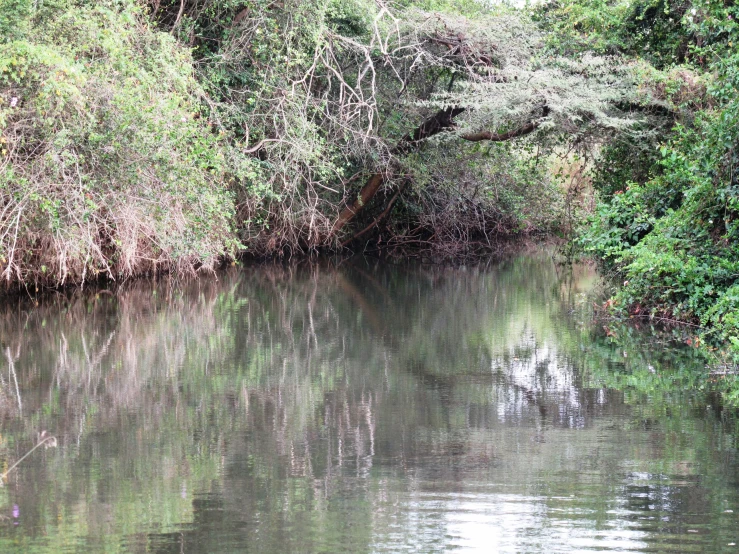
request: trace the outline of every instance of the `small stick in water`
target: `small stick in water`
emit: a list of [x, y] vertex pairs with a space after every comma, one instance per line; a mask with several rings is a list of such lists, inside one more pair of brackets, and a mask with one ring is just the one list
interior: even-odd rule
[[0, 475], [0, 486], [3, 486], [8, 474], [14, 469], [26, 458], [34, 451], [41, 446], [44, 445], [48, 448], [57, 446], [57, 440], [55, 436], [50, 435], [44, 430], [38, 435], [38, 443], [17, 461], [6, 471]]

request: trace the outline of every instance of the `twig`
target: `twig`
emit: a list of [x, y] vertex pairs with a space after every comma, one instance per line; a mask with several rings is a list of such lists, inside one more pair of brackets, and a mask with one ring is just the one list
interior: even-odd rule
[[[57, 447], [57, 440], [55, 436], [50, 435], [43, 438], [30, 450], [23, 456], [18, 460], [6, 471], [0, 475], [0, 487], [3, 483], [8, 474], [14, 469], [26, 458], [34, 451], [46, 442], [51, 442], [48, 446], [53, 447]], [[45, 430], [42, 434], [42, 437], [45, 433]]]
[[172, 28], [172, 30], [176, 29], [180, 22], [181, 18], [182, 18], [185, 7], [185, 2], [184, 0], [180, 0], [180, 5], [179, 10]]
[[630, 316], [630, 318], [647, 318], [651, 321], [665, 322], [680, 325], [694, 327], [700, 329], [704, 329], [706, 328], [700, 325], [678, 320], [664, 317], [655, 317], [648, 314], [635, 314]]

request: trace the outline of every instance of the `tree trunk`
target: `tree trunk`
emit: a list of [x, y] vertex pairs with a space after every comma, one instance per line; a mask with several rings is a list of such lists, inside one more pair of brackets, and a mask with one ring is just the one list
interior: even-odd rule
[[333, 226], [332, 232], [336, 233], [362, 209], [375, 195], [386, 179], [386, 173], [375, 173], [369, 179], [366, 184], [362, 188], [358, 197], [351, 205], [346, 207], [340, 214]]
[[[466, 108], [451, 107], [439, 111], [434, 115], [426, 120], [411, 133], [404, 136], [396, 147], [392, 149], [391, 154], [396, 155], [406, 154], [418, 148], [423, 141], [445, 130], [453, 127], [455, 117], [464, 112]], [[362, 188], [357, 199], [340, 213], [332, 228], [332, 234], [336, 234], [364, 208], [374, 197], [380, 188], [390, 176], [390, 171], [374, 173]], [[518, 128], [502, 133], [496, 133], [485, 131], [460, 135], [462, 139], [473, 142], [484, 141], [502, 142], [530, 134], [540, 126], [540, 120], [533, 120]], [[545, 104], [542, 108], [542, 117], [546, 117], [549, 113], [549, 109]]]

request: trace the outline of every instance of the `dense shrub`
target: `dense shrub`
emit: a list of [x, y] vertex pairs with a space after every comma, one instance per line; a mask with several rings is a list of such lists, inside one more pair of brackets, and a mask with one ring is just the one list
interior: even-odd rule
[[47, 282], [52, 283], [79, 282], [100, 273], [115, 278], [173, 267], [212, 266], [221, 256], [234, 252], [233, 200], [226, 183], [242, 170], [200, 113], [201, 91], [193, 76], [191, 55], [169, 35], [151, 29], [136, 3], [112, 2], [55, 4], [56, 9], [25, 20], [26, 33], [0, 45], [0, 260], [3, 280], [12, 283]]
[[659, 160], [645, 180], [639, 183], [624, 182], [620, 191], [607, 190], [590, 225], [579, 239], [586, 251], [596, 255], [617, 271], [623, 286], [616, 295], [616, 304], [634, 313], [664, 314], [703, 325], [705, 337], [716, 344], [726, 340], [739, 351], [739, 330], [737, 284], [739, 280], [739, 156], [736, 149], [739, 142], [739, 55], [736, 48], [739, 32], [736, 22], [739, 8], [713, 1], [691, 4], [681, 21], [683, 35], [692, 39], [690, 54], [697, 63], [692, 69], [707, 84], [705, 101], [696, 101], [695, 95], [683, 95], [679, 108], [689, 114], [664, 138], [659, 150]]

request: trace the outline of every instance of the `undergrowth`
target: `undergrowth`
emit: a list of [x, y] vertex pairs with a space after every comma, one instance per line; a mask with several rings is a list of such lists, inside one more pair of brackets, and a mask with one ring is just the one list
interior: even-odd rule
[[170, 36], [150, 28], [138, 4], [114, 1], [91, 4], [57, 3], [55, 15], [18, 23], [17, 28], [29, 30], [0, 45], [0, 274], [6, 283], [79, 283], [98, 275], [118, 278], [175, 267], [184, 270], [213, 266], [221, 257], [234, 254], [238, 246], [233, 229], [234, 204], [228, 181], [240, 170], [226, 147], [199, 112], [203, 96], [193, 74], [191, 55]]
[[[722, 354], [727, 361], [739, 362], [739, 158], [736, 148], [739, 143], [739, 55], [735, 46], [739, 40], [739, 8], [712, 1], [682, 11], [682, 32], [688, 34], [693, 43], [687, 50], [694, 65], [681, 71], [694, 74], [692, 90], [688, 94], [673, 87], [673, 95], [679, 98], [671, 107], [680, 115], [675, 126], [655, 147], [655, 162], [649, 162], [643, 178], [618, 183], [608, 177], [599, 181], [601, 199], [595, 215], [582, 231], [580, 243], [584, 250], [602, 260], [605, 267], [614, 272], [621, 284], [612, 301], [614, 309], [636, 315], [665, 317], [698, 325], [701, 330], [699, 339], [707, 348], [730, 349]], [[635, 160], [622, 154], [614, 162], [621, 165]]]

